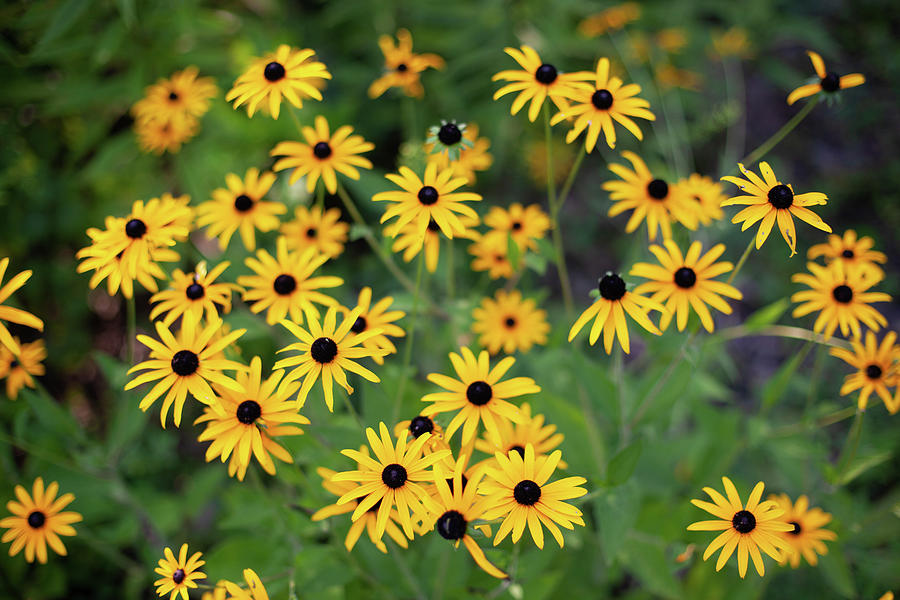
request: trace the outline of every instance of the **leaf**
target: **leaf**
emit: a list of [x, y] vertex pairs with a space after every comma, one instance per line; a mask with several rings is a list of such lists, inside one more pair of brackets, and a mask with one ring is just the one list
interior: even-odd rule
[[48, 45], [62, 35], [72, 27], [81, 15], [91, 4], [90, 0], [68, 0], [62, 7], [55, 11], [53, 18], [49, 25], [40, 38], [35, 46], [33, 54], [39, 54], [47, 49]]
[[521, 258], [521, 252], [518, 245], [515, 241], [511, 234], [507, 234], [507, 254], [514, 271], [518, 271], [520, 267]]
[[623, 562], [637, 577], [649, 591], [658, 596], [675, 600], [682, 597], [681, 590], [682, 586], [672, 573], [672, 567], [664, 552], [665, 543], [662, 539], [641, 532], [640, 536], [631, 534], [624, 542], [620, 555]]
[[892, 458], [892, 451], [878, 453], [867, 457], [861, 457], [854, 462], [839, 479], [838, 485], [845, 485], [868, 470]]
[[531, 253], [525, 253], [523, 261], [526, 267], [531, 269], [540, 275], [545, 275], [548, 263], [545, 257], [539, 254]]
[[607, 565], [611, 565], [617, 558], [622, 546], [623, 541], [635, 523], [639, 507], [639, 499], [636, 486], [631, 482], [604, 493], [593, 502], [596, 510], [599, 533], [599, 539]]
[[790, 305], [790, 300], [786, 296], [777, 301], [761, 308], [750, 315], [744, 322], [742, 326], [746, 331], [751, 332], [760, 330], [767, 326], [774, 324], [787, 310]]
[[136, 19], [135, 0], [117, 0], [117, 5], [123, 21], [129, 28], [135, 23]]
[[845, 598], [853, 598], [857, 596], [856, 591], [847, 561], [839, 547], [835, 545], [829, 545], [829, 551], [827, 554], [820, 556], [820, 565], [819, 570], [834, 589]]
[[611, 487], [620, 485], [628, 480], [635, 470], [637, 463], [642, 451], [642, 441], [638, 439], [620, 451], [611, 459], [607, 468], [606, 480], [606, 484]]
[[87, 441], [84, 432], [69, 412], [58, 403], [44, 394], [24, 387], [22, 393], [39, 421], [50, 431], [62, 439], [74, 439], [80, 442]]
[[762, 406], [764, 412], [772, 407], [783, 395], [791, 381], [794, 374], [807, 355], [811, 346], [807, 344], [802, 351], [793, 355], [785, 364], [783, 364], [773, 377], [771, 377], [764, 387], [762, 395]]

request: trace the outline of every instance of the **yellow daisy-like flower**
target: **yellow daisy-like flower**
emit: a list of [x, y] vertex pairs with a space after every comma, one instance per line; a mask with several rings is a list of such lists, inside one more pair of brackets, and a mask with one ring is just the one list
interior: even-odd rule
[[836, 261], [843, 262], [846, 270], [858, 270], [864, 273], [866, 277], [878, 282], [884, 278], [884, 272], [877, 263], [883, 264], [887, 262], [887, 258], [884, 253], [873, 250], [874, 240], [869, 236], [857, 237], [857, 232], [851, 229], [844, 232], [843, 236], [829, 235], [827, 243], [813, 245], [808, 251], [808, 258], [813, 260], [819, 257], [824, 257], [826, 264]]
[[613, 31], [620, 30], [626, 25], [639, 19], [641, 14], [641, 6], [635, 2], [626, 2], [611, 7], [600, 12], [589, 16], [582, 20], [578, 26], [578, 32], [585, 37], [595, 37]]
[[521, 293], [515, 290], [508, 292], [501, 289], [496, 292], [494, 298], [483, 298], [480, 306], [473, 309], [473, 320], [472, 331], [480, 336], [478, 341], [493, 355], [498, 353], [502, 348], [504, 353], [511, 354], [517, 351], [528, 352], [534, 344], [545, 345], [550, 327], [546, 319], [546, 311], [537, 308], [534, 299], [523, 299]]
[[760, 550], [779, 562], [783, 558], [779, 548], [787, 549], [791, 548], [779, 534], [792, 530], [793, 526], [782, 520], [783, 510], [772, 500], [760, 502], [764, 488], [763, 482], [757, 482], [744, 506], [732, 481], [727, 476], [722, 479], [727, 499], [711, 487], [703, 487], [714, 503], [696, 499], [691, 500], [692, 504], [714, 515], [718, 519], [695, 522], [686, 528], [690, 531], [723, 531], [707, 547], [703, 556], [704, 561], [721, 548], [715, 571], [720, 571], [737, 548], [739, 575], [743, 578], [746, 574], [749, 555], [760, 577], [764, 575], [765, 569]]
[[479, 129], [477, 125], [468, 122], [462, 137], [470, 144], [458, 149], [458, 159], [451, 161], [446, 151], [433, 153], [434, 144], [426, 144], [425, 149], [428, 156], [426, 161], [436, 163], [439, 169], [450, 167], [455, 176], [465, 178], [469, 185], [475, 184], [476, 180], [475, 171], [487, 171], [493, 163], [492, 155], [488, 151], [491, 142], [486, 137], [478, 137]]
[[169, 121], [175, 118], [190, 117], [199, 118], [209, 110], [210, 99], [217, 95], [218, 90], [212, 77], [198, 77], [199, 71], [196, 66], [190, 66], [181, 71], [175, 72], [169, 79], [161, 78], [154, 84], [146, 88], [144, 97], [133, 106], [132, 113], [138, 121], [156, 120]]
[[743, 191], [745, 195], [733, 197], [723, 202], [720, 206], [750, 205], [732, 217], [732, 223], [743, 223], [741, 231], [744, 231], [759, 221], [760, 225], [756, 235], [756, 248], [760, 249], [776, 222], [780, 232], [790, 248], [792, 257], [796, 252], [796, 233], [792, 216], [828, 233], [833, 230], [816, 214], [807, 207], [827, 204], [827, 197], [824, 193], [812, 192], [796, 195], [790, 185], [781, 183], [776, 177], [768, 163], [763, 161], [759, 164], [761, 177], [746, 169], [739, 162], [738, 166], [746, 179], [730, 176], [721, 177], [724, 180], [733, 183]]
[[422, 410], [422, 415], [428, 416], [451, 411], [458, 411], [444, 431], [448, 439], [462, 426], [462, 445], [466, 445], [476, 437], [479, 421], [483, 424], [489, 438], [499, 444], [502, 438], [498, 423], [507, 420], [518, 422], [522, 420], [520, 409], [506, 400], [526, 394], [540, 393], [541, 389], [531, 377], [516, 377], [500, 381], [515, 362], [515, 358], [507, 356], [491, 369], [488, 351], [481, 351], [477, 357], [468, 347], [462, 347], [459, 354], [451, 352], [449, 356], [458, 379], [435, 373], [428, 374], [427, 379], [447, 391], [432, 393], [422, 396], [422, 401], [434, 403]]
[[293, 220], [283, 224], [280, 231], [282, 235], [286, 240], [288, 249], [296, 251], [303, 251], [313, 246], [322, 254], [332, 259], [337, 257], [343, 252], [345, 244], [348, 238], [349, 225], [340, 220], [341, 213], [339, 209], [333, 208], [323, 211], [321, 206], [313, 206], [309, 208], [299, 205], [295, 210], [295, 215]]
[[633, 210], [625, 229], [626, 233], [632, 233], [646, 219], [650, 241], [656, 240], [657, 229], [661, 230], [664, 239], [672, 238], [671, 223], [674, 220], [691, 229], [696, 229], [698, 217], [690, 203], [690, 199], [679, 186], [668, 184], [665, 180], [655, 177], [651, 173], [642, 159], [632, 152], [626, 151], [621, 155], [631, 163], [633, 170], [615, 163], [609, 164], [609, 169], [623, 180], [603, 182], [603, 189], [609, 191], [609, 197], [614, 203], [607, 213], [610, 217], [616, 216], [628, 210]]
[[238, 286], [226, 283], [215, 283], [216, 279], [226, 270], [230, 263], [226, 261], [207, 272], [205, 262], [201, 262], [193, 273], [185, 273], [178, 269], [172, 273], [171, 289], [160, 292], [151, 297], [151, 303], [156, 303], [150, 314], [151, 321], [164, 314], [163, 324], [170, 326], [179, 317], [188, 313], [197, 321], [201, 320], [205, 312], [207, 321], [210, 322], [219, 318], [219, 310], [227, 314], [231, 309], [231, 292]]
[[703, 79], [699, 73], [685, 69], [680, 69], [669, 63], [658, 66], [655, 70], [655, 78], [658, 85], [662, 90], [668, 90], [674, 88], [679, 88], [692, 91], [699, 91]]
[[[11, 350], [13, 354], [21, 353], [21, 347], [14, 339], [2, 321], [6, 321], [30, 327], [39, 331], [43, 331], [44, 327], [43, 321], [27, 311], [2, 304], [17, 290], [23, 286], [32, 275], [31, 269], [19, 273], [13, 277], [4, 285], [0, 289], [0, 347], [5, 347]], [[9, 258], [5, 257], [0, 260], [0, 283], [1, 285], [9, 263]]]
[[316, 314], [307, 313], [307, 329], [284, 319], [280, 323], [301, 341], [282, 348], [279, 352], [298, 351], [302, 354], [282, 359], [275, 364], [274, 369], [292, 368], [281, 384], [286, 386], [303, 377], [297, 401], [299, 408], [303, 406], [314, 383], [321, 378], [325, 401], [329, 411], [333, 412], [333, 381], [344, 388], [348, 395], [353, 393], [353, 388], [349, 385], [344, 370], [356, 373], [371, 382], [377, 383], [381, 380], [372, 372], [358, 363], [354, 359], [386, 355], [387, 351], [363, 346], [365, 341], [382, 334], [382, 329], [371, 327], [358, 334], [350, 332], [362, 312], [359, 307], [347, 314], [340, 326], [336, 326], [337, 308], [329, 307], [321, 324]]
[[197, 581], [206, 578], [206, 574], [198, 570], [206, 562], [201, 560], [202, 552], [196, 552], [188, 558], [188, 544], [186, 543], [181, 546], [177, 559], [169, 546], [164, 549], [164, 558], [159, 560], [155, 572], [162, 577], [154, 582], [157, 594], [162, 597], [170, 593], [169, 600], [174, 600], [176, 595], [180, 595], [183, 600], [189, 600], [189, 589], [198, 587]]
[[138, 139], [138, 146], [142, 152], [160, 155], [166, 152], [174, 154], [180, 151], [181, 146], [196, 135], [198, 128], [198, 123], [196, 119], [188, 115], [178, 115], [166, 120], [157, 119], [141, 120], [135, 121], [134, 129]]
[[409, 167], [401, 166], [398, 174], [389, 173], [385, 177], [402, 189], [398, 191], [388, 191], [375, 194], [372, 201], [388, 201], [392, 203], [381, 217], [381, 224], [397, 216], [395, 237], [407, 223], [415, 222], [420, 239], [424, 237], [429, 224], [433, 220], [444, 234], [452, 240], [455, 232], [465, 229], [457, 214], [477, 220], [477, 213], [463, 202], [480, 201], [483, 197], [471, 192], [455, 192], [467, 182], [463, 177], [455, 177], [452, 169], [448, 168], [438, 171], [438, 165], [431, 163], [426, 166], [424, 177], [420, 179]]
[[498, 236], [481, 236], [475, 238], [474, 242], [469, 246], [468, 252], [475, 257], [471, 264], [472, 270], [476, 272], [487, 271], [491, 279], [511, 278], [516, 270], [509, 259], [508, 246], [505, 239]]
[[278, 237], [276, 249], [276, 257], [272, 257], [265, 249], [257, 250], [256, 258], [249, 257], [244, 261], [257, 275], [238, 277], [237, 283], [244, 287], [243, 300], [253, 303], [250, 308], [254, 314], [267, 310], [266, 321], [271, 326], [288, 316], [296, 323], [303, 323], [304, 313], [320, 314], [313, 302], [326, 306], [336, 306], [337, 300], [317, 290], [337, 287], [343, 284], [343, 279], [333, 276], [311, 276], [317, 269], [327, 262], [328, 256], [321, 254], [313, 247], [300, 252], [288, 252], [286, 238]]
[[82, 515], [72, 511], [60, 512], [74, 500], [74, 495], [69, 492], [56, 498], [59, 488], [57, 481], [51, 482], [45, 489], [43, 479], [39, 476], [33, 483], [30, 496], [23, 486], [17, 485], [14, 490], [18, 501], [10, 500], [6, 505], [12, 516], [6, 517], [0, 520], [0, 528], [7, 529], [0, 540], [3, 543], [12, 542], [9, 551], [9, 556], [14, 556], [24, 548], [25, 557], [28, 562], [34, 562], [35, 557], [40, 564], [47, 564], [47, 544], [57, 554], [65, 556], [67, 551], [59, 536], [73, 536], [77, 533], [71, 525], [82, 520]]
[[316, 116], [315, 127], [302, 127], [302, 133], [307, 143], [287, 141], [278, 143], [270, 152], [270, 156], [284, 156], [273, 165], [273, 170], [278, 171], [294, 168], [289, 181], [292, 186], [300, 177], [306, 176], [306, 190], [312, 194], [320, 177], [329, 193], [333, 194], [337, 193], [337, 181], [336, 172], [355, 180], [360, 178], [358, 168], [371, 169], [373, 164], [359, 154], [373, 150], [375, 145], [366, 141], [359, 135], [352, 135], [353, 129], [349, 126], [342, 126], [331, 135], [327, 120], [322, 116]]
[[302, 108], [302, 100], [310, 98], [322, 101], [322, 95], [319, 89], [323, 81], [332, 77], [323, 63], [312, 59], [316, 53], [311, 49], [298, 50], [282, 43], [275, 52], [253, 60], [249, 68], [237, 79], [225, 98], [229, 103], [233, 100], [235, 109], [247, 102], [248, 116], [252, 118], [261, 103], [268, 100], [268, 109], [274, 119], [278, 119], [282, 96], [296, 108]]
[[512, 237], [521, 251], [537, 249], [536, 240], [543, 239], [551, 226], [549, 217], [536, 203], [525, 207], [519, 203], [512, 203], [508, 210], [498, 206], [492, 206], [484, 220], [484, 224], [492, 229], [484, 236], [500, 244], [506, 245], [508, 235]]
[[609, 76], [610, 62], [606, 57], [599, 59], [595, 73], [590, 73], [583, 79], [592, 83], [592, 89], [577, 91], [571, 95], [572, 106], [557, 113], [551, 120], [551, 125], [575, 118], [572, 127], [566, 137], [566, 143], [572, 143], [582, 132], [587, 131], [585, 138], [585, 151], [589, 153], [593, 150], [602, 130], [609, 148], [615, 148], [616, 136], [614, 121], [622, 125], [639, 140], [644, 139], [641, 130], [630, 117], [636, 117], [652, 121], [656, 116], [648, 110], [650, 106], [649, 102], [636, 96], [642, 89], [636, 84], [623, 85], [621, 78]]
[[[394, 238], [391, 248], [394, 253], [403, 252], [402, 257], [405, 262], [410, 262], [423, 250], [425, 254], [425, 265], [430, 273], [434, 273], [438, 265], [441, 243], [441, 229], [432, 218], [425, 229], [424, 239], [420, 234], [417, 222], [409, 222], [399, 228], [395, 222], [384, 227], [385, 236]], [[472, 239], [480, 235], [473, 229], [469, 229], [478, 226], [479, 218], [463, 215], [458, 218], [462, 228], [454, 231], [454, 238], [461, 238]]]
[[493, 94], [494, 101], [507, 94], [516, 92], [518, 94], [511, 107], [511, 114], [514, 115], [520, 111], [529, 100], [531, 101], [528, 112], [528, 117], [531, 122], [535, 121], [547, 97], [561, 110], [568, 108], [568, 98], [578, 89], [587, 89], [591, 87], [581, 82], [583, 75], [579, 73], [560, 73], [554, 65], [543, 62], [535, 50], [529, 46], [523, 45], [519, 49], [508, 47], [504, 48], [505, 52], [519, 64], [522, 70], [505, 70], [497, 73], [492, 77], [492, 81], [510, 81]]
[[511, 531], [513, 543], [518, 542], [527, 527], [535, 544], [542, 549], [544, 541], [543, 527], [547, 528], [562, 549], [564, 542], [559, 526], [574, 531], [574, 524], [584, 526], [581, 510], [564, 501], [584, 496], [588, 491], [580, 486], [587, 482], [584, 477], [569, 477], [548, 483], [560, 462], [561, 453], [558, 449], [547, 456], [536, 456], [534, 446], [527, 444], [522, 457], [516, 452], [509, 452], [506, 456], [498, 451], [494, 456], [496, 465], [487, 467], [485, 479], [479, 492], [486, 496], [485, 503], [488, 507], [483, 516], [487, 520], [503, 518], [493, 543], [496, 547]]
[[806, 265], [811, 274], [801, 273], [792, 276], [792, 281], [809, 286], [811, 289], [798, 292], [791, 296], [791, 302], [801, 303], [793, 311], [792, 316], [796, 318], [804, 316], [816, 311], [821, 311], [813, 325], [814, 332], [823, 332], [826, 339], [830, 338], [838, 326], [845, 337], [851, 334], [857, 338], [861, 337], [860, 321], [875, 332], [887, 324], [886, 318], [869, 304], [876, 302], [888, 302], [892, 300], [888, 294], [867, 291], [878, 282], [865, 278], [861, 271], [845, 268], [843, 263], [835, 261], [826, 267], [811, 262]]
[[792, 526], [792, 530], [778, 534], [786, 543], [782, 564], [790, 562], [792, 568], [799, 568], [801, 554], [811, 566], [816, 566], [818, 561], [817, 552], [820, 556], [827, 554], [828, 548], [823, 542], [837, 540], [837, 536], [833, 531], [822, 528], [832, 520], [832, 516], [818, 508], [809, 508], [809, 501], [806, 495], [800, 495], [795, 503], [785, 494], [770, 495], [768, 499], [774, 501], [780, 509], [784, 510], [780, 520]]
[[721, 184], [714, 181], [709, 177], [693, 173], [686, 179], [682, 179], [676, 184], [686, 196], [694, 201], [693, 207], [701, 224], [708, 227], [712, 221], [724, 218], [724, 212], [721, 208], [722, 202], [727, 200]]
[[393, 433], [395, 437], [399, 438], [405, 435], [411, 436], [416, 439], [425, 433], [430, 433], [431, 437], [428, 444], [423, 448], [425, 452], [433, 451], [437, 449], [445, 449], [449, 447], [444, 440], [444, 431], [442, 427], [429, 417], [421, 414], [409, 420], [404, 420], [399, 422], [395, 425]]
[[711, 53], [714, 57], [723, 58], [729, 57], [746, 58], [752, 56], [752, 46], [749, 40], [747, 30], [738, 26], [734, 26], [725, 31], [713, 33], [711, 37]]
[[[388, 336], [399, 337], [405, 337], [405, 331], [394, 323], [404, 317], [406, 313], [396, 310], [388, 311], [394, 299], [389, 296], [382, 299], [372, 305], [372, 289], [366, 285], [359, 293], [356, 307], [360, 312], [351, 326], [350, 331], [354, 334], [361, 334], [368, 330], [377, 329], [381, 333], [363, 340], [362, 347], [373, 352], [372, 359], [379, 365], [385, 364], [383, 356], [397, 353], [397, 348]], [[352, 313], [353, 309], [342, 309], [345, 315]], [[382, 355], [381, 351], [387, 353]]]
[[[524, 458], [525, 447], [531, 444], [537, 457], [548, 455], [560, 445], [564, 439], [564, 435], [557, 432], [556, 425], [546, 424], [544, 415], [538, 414], [532, 416], [530, 404], [524, 401], [520, 407], [521, 419], [517, 424], [510, 421], [501, 421], [498, 425], [501, 440], [499, 444], [488, 436], [482, 436], [475, 441], [475, 449], [485, 453], [491, 457], [485, 461], [488, 465], [493, 463], [495, 454], [499, 453], [504, 456], [512, 452], [516, 452]], [[559, 460], [559, 468], [568, 468], [565, 461]]]
[[223, 324], [220, 319], [213, 320], [205, 329], [200, 329], [197, 320], [186, 314], [181, 323], [181, 328], [176, 336], [172, 335], [169, 327], [159, 322], [154, 323], [160, 340], [142, 334], [137, 336], [138, 340], [150, 349], [149, 359], [130, 368], [128, 374], [146, 370], [125, 385], [126, 391], [146, 383], [159, 380], [140, 402], [139, 408], [144, 412], [166, 391], [160, 415], [161, 426], [165, 427], [166, 419], [170, 407], [174, 404], [174, 424], [179, 427], [185, 401], [189, 392], [200, 402], [211, 406], [217, 402], [217, 397], [210, 386], [210, 382], [237, 392], [242, 389], [238, 383], [222, 372], [226, 370], [242, 371], [247, 369], [242, 364], [216, 356], [246, 332], [245, 328], [239, 329], [215, 341], [213, 337]]
[[819, 81], [801, 86], [792, 91], [787, 98], [787, 103], [791, 105], [800, 99], [815, 95], [820, 92], [832, 94], [840, 90], [855, 87], [865, 83], [865, 78], [862, 74], [856, 73], [840, 76], [834, 72], [827, 71], [823, 60], [817, 52], [807, 51]]
[[830, 354], [841, 359], [857, 369], [857, 372], [846, 377], [843, 385], [840, 390], [841, 395], [847, 395], [859, 389], [858, 410], [866, 410], [870, 396], [874, 391], [883, 401], [893, 415], [896, 411], [889, 388], [897, 384], [898, 368], [895, 362], [900, 356], [900, 347], [896, 347], [897, 334], [892, 331], [888, 332], [879, 344], [874, 333], [867, 330], [864, 344], [861, 338], [851, 340], [851, 349], [831, 348]]
[[[381, 504], [379, 500], [359, 518], [353, 522], [345, 538], [344, 545], [348, 552], [353, 549], [364, 531], [379, 551], [386, 554], [388, 550], [382, 538], [377, 532], [376, 527], [377, 515]], [[349, 481], [333, 481], [332, 479], [336, 472], [326, 468], [320, 467], [315, 471], [323, 478], [322, 485], [327, 491], [336, 496], [341, 497], [360, 487]], [[333, 504], [320, 509], [311, 516], [311, 520], [315, 522], [335, 516], [354, 512], [360, 501], [356, 500], [342, 504]], [[393, 541], [403, 548], [408, 548], [408, 542], [406, 537], [397, 525], [399, 514], [395, 508], [390, 510], [384, 531]], [[359, 449], [362, 455], [369, 456], [368, 447], [364, 446]]]
[[214, 384], [214, 388], [219, 395], [217, 403], [204, 409], [204, 414], [197, 418], [193, 424], [206, 423], [206, 427], [197, 440], [203, 442], [212, 441], [206, 452], [207, 463], [219, 456], [223, 463], [230, 458], [228, 470], [230, 476], [236, 476], [243, 482], [252, 454], [268, 474], [275, 475], [276, 470], [270, 454], [287, 463], [293, 463], [292, 455], [274, 440], [277, 436], [302, 435], [304, 430], [294, 425], [308, 425], [310, 420], [297, 413], [296, 403], [288, 400], [294, 390], [279, 384], [285, 372], [276, 370], [264, 381], [261, 375], [262, 363], [260, 357], [253, 357], [248, 371], [239, 372], [235, 378], [240, 391]]
[[405, 29], [399, 29], [396, 35], [397, 41], [396, 46], [391, 36], [383, 35], [379, 37], [378, 43], [383, 53], [385, 61], [385, 73], [371, 84], [368, 90], [369, 97], [376, 98], [380, 96], [388, 89], [392, 87], [401, 88], [404, 94], [410, 97], [420, 98], [425, 94], [420, 79], [420, 74], [428, 68], [443, 69], [445, 62], [439, 55], [428, 53], [415, 55], [412, 51], [413, 41], [409, 31]]
[[375, 535], [380, 539], [386, 529], [392, 510], [396, 505], [396, 517], [407, 537], [413, 539], [413, 524], [410, 511], [419, 519], [426, 519], [429, 511], [437, 511], [438, 507], [423, 484], [433, 482], [434, 476], [431, 467], [451, 454], [450, 450], [443, 450], [423, 456], [423, 449], [432, 434], [426, 433], [408, 443], [408, 436], [399, 437], [395, 446], [385, 422], [379, 422], [379, 437], [371, 427], [365, 430], [374, 458], [365, 453], [347, 448], [340, 452], [358, 463], [358, 470], [338, 472], [330, 480], [334, 482], [357, 482], [357, 486], [343, 494], [337, 501], [338, 506], [357, 500], [357, 505], [350, 518], [355, 522], [363, 517], [367, 511], [378, 505], [375, 528]]
[[229, 595], [228, 600], [269, 600], [269, 597], [263, 584], [256, 572], [249, 568], [243, 570], [243, 575], [246, 586], [246, 589], [232, 582], [226, 580], [223, 583]]
[[32, 376], [41, 376], [45, 374], [45, 368], [41, 361], [47, 358], [47, 353], [43, 340], [39, 340], [29, 343], [23, 343], [16, 337], [12, 337], [19, 350], [15, 355], [12, 349], [4, 345], [0, 345], [0, 380], [6, 379], [6, 395], [14, 401], [23, 387], [35, 388], [35, 383]]
[[213, 199], [200, 204], [197, 209], [197, 227], [206, 227], [206, 236], [218, 238], [220, 248], [224, 251], [227, 247], [233, 234], [239, 230], [241, 238], [246, 249], [253, 251], [256, 247], [255, 231], [266, 232], [276, 230], [280, 224], [279, 216], [288, 210], [282, 203], [263, 201], [276, 179], [276, 175], [268, 171], [261, 174], [257, 168], [249, 168], [242, 180], [237, 174], [231, 173], [226, 175], [226, 188], [218, 188], [211, 193]]
[[434, 529], [443, 538], [453, 543], [457, 549], [461, 541], [479, 567], [491, 576], [505, 580], [509, 576], [488, 561], [483, 551], [468, 532], [469, 525], [474, 521], [483, 518], [488, 500], [478, 495], [478, 488], [484, 472], [477, 472], [470, 478], [465, 473], [468, 456], [462, 455], [453, 465], [452, 470], [447, 474], [440, 463], [434, 465], [434, 481], [437, 493], [435, 499], [439, 509], [432, 512], [425, 525], [426, 530]]
[[697, 313], [703, 326], [710, 333], [715, 328], [707, 304], [725, 314], [731, 314], [731, 308], [720, 296], [741, 300], [742, 293], [732, 286], [712, 279], [732, 270], [733, 266], [730, 262], [715, 262], [725, 251], [725, 244], [717, 244], [702, 256], [702, 244], [698, 241], [693, 242], [684, 256], [673, 240], [664, 240], [665, 249], [656, 245], [651, 245], [650, 250], [661, 264], [637, 263], [631, 268], [630, 275], [653, 280], [640, 285], [633, 291], [637, 294], [652, 294], [651, 299], [665, 304], [666, 312], [662, 313], [659, 326], [663, 332], [676, 315], [678, 331], [684, 331], [691, 309]]
[[599, 297], [592, 305], [581, 314], [569, 331], [568, 341], [572, 341], [582, 328], [593, 318], [594, 322], [590, 332], [589, 341], [592, 346], [603, 331], [604, 337], [604, 348], [607, 354], [611, 354], [614, 337], [618, 337], [621, 346], [625, 353], [630, 353], [630, 342], [626, 314], [647, 331], [656, 335], [661, 335], [660, 330], [649, 320], [648, 313], [651, 309], [666, 314], [666, 309], [657, 301], [639, 294], [635, 291], [627, 291], [625, 281], [616, 273], [609, 272], [598, 281]]

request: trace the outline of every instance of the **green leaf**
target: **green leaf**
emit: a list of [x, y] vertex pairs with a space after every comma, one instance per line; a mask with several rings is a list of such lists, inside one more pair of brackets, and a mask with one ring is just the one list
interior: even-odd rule
[[524, 261], [525, 266], [531, 269], [540, 275], [544, 275], [546, 271], [548, 262], [544, 256], [533, 253], [526, 253], [524, 256]]
[[508, 257], [514, 271], [518, 271], [520, 267], [521, 257], [521, 253], [517, 243], [516, 243], [511, 234], [507, 234], [507, 249]]
[[39, 54], [48, 48], [46, 47], [70, 29], [81, 15], [91, 4], [90, 0], [68, 0], [62, 7], [55, 11], [53, 18], [49, 25], [40, 38], [35, 47], [33, 54]]
[[773, 303], [763, 307], [751, 314], [744, 322], [742, 326], [746, 331], [751, 332], [760, 330], [767, 326], [774, 324], [786, 311], [790, 306], [790, 301], [786, 296]]
[[861, 457], [854, 461], [853, 463], [839, 479], [838, 485], [845, 485], [868, 470], [892, 458], [892, 451], [878, 453], [867, 457]]
[[827, 554], [820, 556], [820, 565], [818, 570], [836, 591], [842, 596], [846, 598], [853, 598], [857, 596], [856, 591], [847, 561], [839, 547], [835, 545], [829, 545], [829, 551]]
[[621, 549], [624, 539], [635, 523], [639, 507], [639, 499], [636, 486], [632, 481], [603, 494], [593, 502], [598, 516], [599, 539], [607, 565], [611, 565], [616, 559]]
[[129, 28], [135, 23], [136, 19], [135, 0], [117, 0], [117, 5], [123, 21]]
[[638, 439], [617, 453], [610, 461], [607, 469], [606, 484], [611, 487], [620, 485], [628, 480], [635, 470], [637, 463], [642, 451], [642, 441]]
[[84, 432], [70, 413], [54, 400], [43, 393], [23, 387], [22, 393], [38, 420], [51, 432], [62, 439], [74, 439], [80, 442], [87, 441]]
[[796, 371], [807, 355], [811, 346], [807, 344], [802, 351], [793, 355], [785, 364], [783, 364], [773, 377], [771, 377], [764, 387], [762, 395], [762, 408], [765, 411], [772, 407], [783, 395], [791, 381]]
[[671, 565], [664, 552], [665, 542], [660, 538], [642, 533], [638, 535], [629, 536], [623, 544], [620, 556], [623, 562], [651, 592], [658, 596], [675, 600], [681, 598], [681, 584], [673, 575]]

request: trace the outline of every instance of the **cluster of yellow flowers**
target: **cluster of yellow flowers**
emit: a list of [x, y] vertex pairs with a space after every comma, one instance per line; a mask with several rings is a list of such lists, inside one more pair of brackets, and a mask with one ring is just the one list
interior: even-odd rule
[[11, 334], [4, 321], [31, 328], [40, 331], [44, 331], [44, 324], [41, 319], [24, 310], [3, 304], [30, 279], [33, 271], [27, 270], [17, 274], [3, 284], [3, 280], [10, 262], [8, 256], [0, 259], [0, 380], [5, 380], [6, 394], [11, 399], [16, 399], [23, 386], [35, 387], [34, 375], [44, 375], [45, 369], [42, 362], [46, 357], [46, 349], [42, 339], [23, 343], [18, 337]]

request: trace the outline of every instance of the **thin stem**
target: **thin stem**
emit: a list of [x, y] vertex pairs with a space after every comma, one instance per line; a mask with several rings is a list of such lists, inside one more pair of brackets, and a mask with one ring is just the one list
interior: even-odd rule
[[302, 134], [302, 125], [296, 112], [298, 109], [292, 106], [291, 106], [289, 110], [287, 111], [290, 115], [297, 129], [298, 133]]
[[408, 372], [411, 360], [413, 341], [416, 329], [418, 313], [419, 292], [423, 276], [425, 256], [423, 250], [419, 255], [417, 262], [417, 272], [410, 319], [410, 323], [406, 339], [401, 377], [391, 416], [391, 422], [393, 423], [397, 421], [405, 387], [409, 376]]
[[680, 348], [676, 357], [670, 363], [666, 370], [640, 402], [634, 416], [629, 423], [628, 428], [631, 428], [639, 422], [649, 408], [653, 401], [663, 388], [687, 354], [687, 349], [697, 333], [696, 329], [688, 335]]
[[545, 132], [545, 138], [547, 185], [547, 191], [548, 205], [551, 211], [555, 209], [556, 202], [555, 188], [554, 181], [552, 155], [552, 136], [550, 122], [549, 103], [545, 103], [543, 109]]
[[453, 240], [447, 238], [447, 249], [446, 253], [447, 257], [446, 264], [447, 275], [446, 290], [448, 301], [452, 303], [455, 294], [454, 267], [454, 255]]
[[753, 247], [755, 239], [752, 236], [748, 244], [740, 258], [737, 264], [734, 268], [726, 281], [726, 285], [730, 285], [734, 280], [737, 274], [741, 269], [746, 261]]
[[587, 154], [586, 152], [579, 152], [573, 164], [561, 190], [558, 196], [557, 208], [560, 210], [567, 199], [576, 176], [584, 159]]
[[798, 113], [773, 135], [745, 157], [739, 163], [746, 165], [751, 165], [757, 162], [779, 143], [813, 110], [820, 100], [820, 95], [817, 95], [814, 99], [806, 103], [802, 110]]
[[550, 122], [549, 105], [545, 104], [543, 108], [545, 128], [545, 137], [547, 168], [547, 193], [551, 222], [551, 231], [555, 252], [555, 260], [567, 316], [571, 318], [574, 308], [569, 277], [565, 261], [565, 254], [559, 222], [559, 213], [560, 207], [557, 202], [553, 175], [552, 154], [551, 144], [552, 140]]
[[733, 105], [738, 107], [739, 113], [734, 123], [729, 123], [726, 132], [725, 150], [720, 160], [719, 171], [724, 171], [727, 165], [733, 164], [745, 143], [746, 133], [746, 110], [744, 110], [745, 102], [745, 90], [743, 74], [740, 61], [727, 56], [723, 61], [724, 79], [726, 96], [729, 100], [733, 100]]
[[780, 337], [814, 341], [815, 343], [833, 347], [849, 349], [851, 345], [847, 342], [834, 337], [827, 339], [821, 334], [799, 327], [779, 325], [773, 325], [760, 329], [754, 329], [748, 330], [744, 325], [719, 330], [711, 338], [725, 341], [754, 336], [769, 337]]
[[127, 360], [129, 365], [133, 365], [134, 361], [134, 345], [136, 334], [136, 309], [135, 300], [133, 296], [126, 298], [126, 341], [125, 339]]
[[858, 409], [843, 449], [842, 456], [838, 470], [839, 475], [837, 481], [838, 486], [842, 484], [852, 463], [856, 456], [861, 436], [862, 424], [862, 420], [864, 411]]
[[799, 433], [803, 433], [809, 430], [827, 427], [852, 417], [858, 412], [856, 406], [850, 406], [828, 414], [817, 419], [811, 424], [805, 421], [800, 422], [777, 429], [772, 431], [771, 437], [781, 437]]

